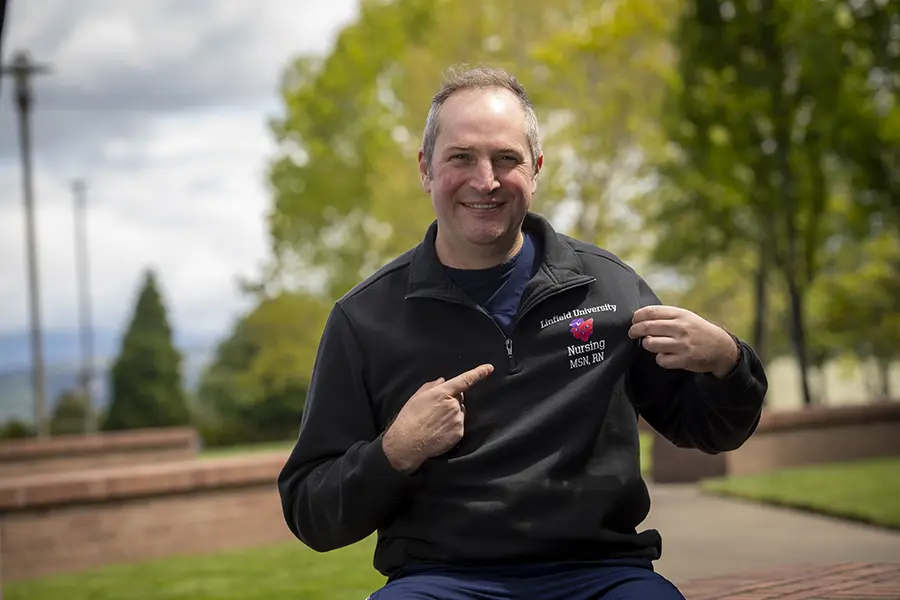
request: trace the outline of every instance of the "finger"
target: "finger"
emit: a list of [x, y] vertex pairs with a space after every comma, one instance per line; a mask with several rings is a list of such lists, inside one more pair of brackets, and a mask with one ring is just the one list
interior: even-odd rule
[[681, 321], [671, 319], [667, 320], [648, 320], [633, 324], [629, 330], [629, 336], [633, 339], [637, 339], [648, 336], [656, 336], [677, 338], [683, 331], [683, 325]]
[[642, 339], [642, 346], [648, 351], [660, 354], [677, 354], [681, 347], [681, 344], [675, 339], [663, 336], [647, 336]]
[[680, 369], [684, 367], [684, 360], [682, 356], [677, 354], [663, 353], [656, 354], [656, 361], [659, 366], [668, 369]]
[[633, 323], [637, 323], [650, 320], [658, 320], [673, 319], [682, 314], [684, 310], [677, 307], [664, 305], [651, 305], [640, 308], [636, 310], [633, 316]]
[[488, 376], [493, 372], [493, 366], [490, 364], [483, 364], [475, 368], [450, 379], [443, 384], [445, 390], [450, 396], [455, 396], [471, 387]]

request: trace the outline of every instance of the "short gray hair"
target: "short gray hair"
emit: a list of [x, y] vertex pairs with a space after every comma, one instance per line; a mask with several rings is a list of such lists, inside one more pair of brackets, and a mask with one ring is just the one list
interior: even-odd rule
[[439, 131], [438, 117], [443, 105], [451, 96], [460, 91], [474, 89], [505, 89], [511, 91], [519, 100], [525, 114], [525, 133], [529, 146], [533, 168], [537, 169], [537, 160], [541, 153], [540, 137], [537, 117], [532, 104], [520, 82], [505, 70], [481, 65], [477, 67], [454, 66], [446, 71], [442, 87], [433, 98], [427, 117], [423, 135], [422, 148], [428, 171], [431, 172], [431, 163]]

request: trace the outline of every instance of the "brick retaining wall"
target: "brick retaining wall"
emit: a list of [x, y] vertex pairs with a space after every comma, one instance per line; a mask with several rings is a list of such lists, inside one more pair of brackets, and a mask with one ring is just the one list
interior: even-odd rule
[[764, 414], [756, 432], [739, 450], [712, 456], [693, 450], [677, 448], [654, 432], [652, 450], [652, 480], [659, 483], [694, 482], [704, 478], [728, 475], [746, 475], [793, 467], [889, 456], [900, 456], [900, 401], [887, 403], [833, 407], [817, 406], [795, 411], [769, 411]]
[[275, 480], [286, 458], [285, 452], [253, 455], [37, 476], [0, 481], [0, 580], [8, 581], [38, 577], [52, 573], [81, 570], [119, 562], [131, 562], [181, 554], [204, 553], [293, 539], [283, 520]]
[[193, 428], [160, 428], [97, 433], [88, 435], [68, 435], [42, 439], [7, 440], [0, 442], [0, 481], [14, 476], [76, 471], [82, 469], [154, 463], [191, 458], [197, 455], [199, 446], [199, 436]]

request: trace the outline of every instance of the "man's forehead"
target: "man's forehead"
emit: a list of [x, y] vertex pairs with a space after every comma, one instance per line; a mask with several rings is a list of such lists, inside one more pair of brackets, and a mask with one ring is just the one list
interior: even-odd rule
[[521, 140], [514, 136], [495, 136], [488, 138], [481, 136], [471, 136], [459, 135], [453, 136], [447, 135], [444, 140], [441, 140], [440, 147], [443, 151], [479, 151], [502, 152], [519, 152], [524, 153], [526, 149], [524, 134]]
[[486, 145], [502, 147], [514, 146], [524, 148], [527, 144], [525, 133], [525, 114], [517, 98], [509, 90], [468, 90], [456, 94], [447, 100], [439, 116], [440, 146], [478, 147]]

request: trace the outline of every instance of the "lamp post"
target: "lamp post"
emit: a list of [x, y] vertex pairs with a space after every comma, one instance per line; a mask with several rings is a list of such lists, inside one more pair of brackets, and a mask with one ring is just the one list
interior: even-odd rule
[[85, 403], [84, 424], [84, 433], [89, 433], [95, 430], [91, 385], [93, 378], [92, 364], [93, 360], [90, 289], [89, 255], [87, 242], [86, 217], [85, 183], [81, 180], [75, 180], [72, 185], [74, 197], [74, 232], [76, 267], [79, 301], [80, 329], [80, 336], [82, 360], [82, 366], [80, 376], [80, 385], [82, 397]]
[[31, 85], [31, 76], [50, 72], [48, 67], [33, 63], [26, 52], [17, 52], [9, 65], [0, 67], [0, 74], [12, 76], [14, 82], [16, 103], [18, 114], [21, 156], [23, 173], [23, 185], [26, 228], [27, 263], [31, 329], [31, 344], [35, 421], [39, 438], [49, 436], [49, 422], [46, 416], [43, 353], [41, 327], [40, 303], [32, 177], [30, 126], [29, 119], [33, 96]]

